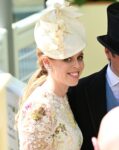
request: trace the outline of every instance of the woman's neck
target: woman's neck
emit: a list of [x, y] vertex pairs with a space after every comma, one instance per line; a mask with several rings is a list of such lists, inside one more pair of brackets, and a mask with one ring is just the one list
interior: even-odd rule
[[49, 76], [48, 77], [46, 81], [49, 91], [50, 90], [56, 94], [57, 96], [64, 97], [66, 95], [68, 88], [69, 87], [65, 85], [60, 82], [58, 82], [53, 79]]

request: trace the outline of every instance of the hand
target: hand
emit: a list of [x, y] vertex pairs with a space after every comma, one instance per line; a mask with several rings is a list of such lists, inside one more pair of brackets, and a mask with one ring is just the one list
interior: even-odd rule
[[92, 139], [92, 145], [93, 143], [94, 150], [100, 150], [97, 138], [96, 137], [92, 137], [91, 141]]

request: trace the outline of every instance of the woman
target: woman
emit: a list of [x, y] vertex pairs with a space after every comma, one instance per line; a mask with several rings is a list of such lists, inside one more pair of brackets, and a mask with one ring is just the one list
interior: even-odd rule
[[18, 129], [20, 146], [20, 150], [80, 150], [82, 143], [83, 139], [82, 134], [78, 126], [75, 121], [68, 102], [66, 94], [69, 86], [74, 86], [78, 83], [79, 77], [84, 67], [83, 58], [83, 50], [86, 44], [85, 39], [84, 29], [80, 21], [80, 17], [81, 15], [77, 8], [70, 6], [66, 4], [60, 4], [56, 3], [48, 6], [40, 15], [39, 21], [36, 25], [34, 33], [36, 42], [38, 49], [38, 61], [40, 65], [40, 69], [38, 69], [29, 82], [23, 97], [21, 106], [18, 115]]

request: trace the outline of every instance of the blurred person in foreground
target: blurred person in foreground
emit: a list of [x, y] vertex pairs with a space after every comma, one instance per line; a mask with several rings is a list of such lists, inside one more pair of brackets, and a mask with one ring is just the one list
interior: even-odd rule
[[85, 35], [85, 31], [83, 26], [80, 21], [81, 13], [79, 12], [79, 8], [71, 6], [66, 3], [62, 1], [58, 1], [55, 3], [48, 1], [47, 3], [48, 7], [41, 12], [38, 23], [36, 24], [34, 32], [36, 44], [38, 49], [37, 52], [39, 65], [39, 68], [32, 77], [29, 82], [25, 92], [22, 99], [20, 108], [16, 119], [17, 119], [18, 130], [19, 138], [20, 150], [80, 150], [83, 141], [83, 137], [80, 129], [74, 119], [74, 117], [70, 108], [66, 94], [69, 86], [73, 86], [77, 85], [80, 75], [84, 67], [83, 56], [83, 50], [86, 46]]
[[101, 123], [99, 130], [98, 136], [97, 138], [93, 137], [92, 140], [94, 148], [94, 150], [119, 150], [119, 106], [118, 106], [114, 108], [105, 115], [102, 120]]
[[79, 82], [77, 86], [69, 88], [68, 97], [70, 104], [76, 120], [83, 134], [84, 140], [82, 148], [82, 150], [93, 150], [93, 146], [91, 143], [91, 137], [93, 136], [97, 136], [97, 135], [102, 117], [110, 110], [114, 107], [119, 105], [119, 4], [118, 2], [110, 4], [107, 9], [108, 23], [108, 30], [107, 35], [98, 36], [98, 41], [104, 46], [104, 50], [108, 60], [109, 60], [109, 63], [100, 71], [83, 78], [79, 80]]

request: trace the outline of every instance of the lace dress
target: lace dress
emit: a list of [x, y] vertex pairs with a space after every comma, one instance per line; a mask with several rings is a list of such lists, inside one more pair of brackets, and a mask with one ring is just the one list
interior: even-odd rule
[[60, 97], [56, 95], [50, 91], [46, 88], [38, 87], [29, 98], [24, 105], [21, 110], [18, 122], [19, 141], [20, 149], [21, 150], [80, 150], [82, 143], [83, 139], [82, 134], [78, 126], [75, 121], [72, 113], [66, 96], [64, 97]]

